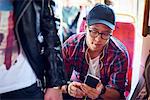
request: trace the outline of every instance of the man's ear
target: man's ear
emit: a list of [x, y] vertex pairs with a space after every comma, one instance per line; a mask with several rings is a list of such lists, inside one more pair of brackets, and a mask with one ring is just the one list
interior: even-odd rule
[[114, 30], [112, 30], [111, 33], [112, 36], [114, 31]]

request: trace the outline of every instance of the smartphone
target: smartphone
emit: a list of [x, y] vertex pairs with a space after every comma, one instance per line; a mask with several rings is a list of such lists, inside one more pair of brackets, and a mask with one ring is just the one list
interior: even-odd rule
[[97, 84], [100, 82], [99, 78], [93, 75], [89, 74], [88, 73], [85, 79], [84, 83], [93, 88], [96, 88]]

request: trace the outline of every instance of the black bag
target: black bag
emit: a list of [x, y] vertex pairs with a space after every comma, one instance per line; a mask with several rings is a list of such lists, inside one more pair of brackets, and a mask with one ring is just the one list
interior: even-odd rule
[[140, 100], [138, 99], [143, 100], [150, 98], [150, 52], [148, 56], [147, 55], [147, 60], [146, 60], [144, 72], [140, 79], [139, 80], [137, 85], [131, 97], [131, 100], [138, 100], [136, 99]]
[[150, 54], [149, 54], [146, 61], [145, 65], [144, 76], [146, 85], [147, 97], [147, 98], [150, 97]]

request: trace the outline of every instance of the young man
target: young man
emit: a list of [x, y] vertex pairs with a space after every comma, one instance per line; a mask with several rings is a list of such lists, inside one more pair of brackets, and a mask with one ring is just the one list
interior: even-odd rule
[[[28, 100], [43, 100], [45, 97], [45, 100], [52, 100], [56, 99], [57, 100], [62, 99], [62, 96], [59, 87], [64, 84], [65, 84], [63, 68], [63, 64], [61, 58], [59, 46], [60, 46], [57, 34], [56, 33], [54, 21], [53, 16], [50, 12], [51, 9], [48, 8], [48, 0], [0, 0], [0, 100], [6, 100], [8, 99], [19, 100], [23, 99]], [[45, 92], [45, 96], [42, 90], [42, 85], [46, 87]]]
[[[101, 98], [111, 100], [116, 100], [122, 98], [124, 98], [125, 84], [126, 80], [126, 74], [129, 62], [128, 52], [126, 48], [119, 40], [112, 36], [112, 33], [115, 27], [115, 15], [112, 9], [105, 5], [99, 4], [98, 4], [93, 7], [89, 13], [86, 18], [87, 25], [86, 26], [86, 33], [77, 34], [72, 36], [67, 40], [65, 42], [63, 45], [63, 50], [62, 48], [64, 62], [66, 67], [66, 71], [68, 75], [68, 81], [73, 81], [68, 86], [66, 91], [68, 92], [70, 96], [72, 96], [76, 98], [81, 98], [85, 97], [93, 99], [99, 99]], [[84, 85], [85, 75], [90, 74], [99, 78], [99, 82], [96, 87], [97, 88], [93, 88], [85, 84]], [[64, 89], [65, 91], [65, 86]]]

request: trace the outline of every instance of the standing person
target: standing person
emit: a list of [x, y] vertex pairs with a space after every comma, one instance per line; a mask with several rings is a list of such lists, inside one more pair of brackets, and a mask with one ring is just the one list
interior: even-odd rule
[[78, 5], [74, 5], [72, 2], [72, 0], [61, 0], [63, 1], [63, 5], [61, 15], [62, 13], [62, 17], [61, 21], [62, 19], [61, 25], [62, 25], [61, 27], [62, 29], [59, 34], [62, 36], [62, 42], [64, 42], [67, 38], [76, 33], [77, 24], [80, 13], [80, 7]]
[[[20, 100], [24, 99], [27, 100], [43, 100], [45, 97], [45, 100], [62, 100], [62, 95], [59, 89], [61, 85], [65, 84], [63, 69], [63, 64], [61, 59], [60, 46], [60, 42], [58, 37], [56, 33], [55, 26], [52, 13], [51, 12], [52, 9], [48, 8], [48, 0], [0, 0], [0, 100], [9, 100], [7, 99]], [[45, 96], [42, 90], [45, 85]]]
[[[125, 85], [126, 79], [126, 75], [129, 62], [128, 52], [125, 46], [117, 39], [112, 34], [115, 27], [115, 15], [113, 10], [106, 5], [98, 4], [96, 4], [90, 11], [86, 18], [86, 33], [76, 34], [72, 36], [64, 42], [62, 51], [63, 53], [63, 57], [66, 68], [67, 75], [68, 77], [68, 81], [72, 81], [66, 86], [64, 86], [64, 93], [66, 92], [67, 94], [67, 91], [70, 96], [77, 98], [81, 98], [86, 97], [93, 99], [100, 98], [111, 100], [115, 100], [119, 99], [124, 98]], [[93, 88], [85, 84], [84, 85], [85, 75], [90, 74], [95, 76], [100, 79], [98, 84], [97, 84], [96, 88]]]

